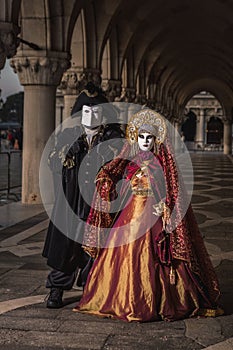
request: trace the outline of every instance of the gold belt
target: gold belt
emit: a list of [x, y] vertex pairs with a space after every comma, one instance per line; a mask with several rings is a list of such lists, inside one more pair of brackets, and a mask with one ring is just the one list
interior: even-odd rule
[[143, 190], [143, 189], [141, 190], [133, 190], [133, 194], [135, 195], [142, 196], [153, 196], [153, 191], [150, 189]]

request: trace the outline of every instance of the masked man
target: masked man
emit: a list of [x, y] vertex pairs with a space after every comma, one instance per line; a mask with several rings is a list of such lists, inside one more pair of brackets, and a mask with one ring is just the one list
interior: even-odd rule
[[[56, 193], [56, 197], [52, 215], [49, 225], [44, 248], [42, 255], [47, 258], [47, 264], [53, 269], [49, 274], [47, 279], [46, 286], [50, 291], [47, 303], [47, 308], [59, 308], [63, 306], [62, 298], [64, 290], [70, 290], [77, 279], [77, 286], [84, 286], [90, 269], [92, 264], [92, 258], [83, 251], [82, 243], [85, 224], [88, 217], [95, 188], [94, 180], [101, 166], [115, 156], [121, 146], [120, 138], [125, 137], [120, 127], [116, 122], [116, 113], [115, 109], [111, 117], [114, 123], [103, 125], [103, 114], [107, 113], [111, 113], [111, 108], [103, 103], [105, 99], [98, 90], [84, 90], [78, 97], [72, 112], [76, 114], [82, 108], [81, 125], [82, 133], [79, 126], [71, 130], [66, 128], [59, 136], [55, 149], [51, 152], [49, 161], [51, 169], [55, 171], [62, 169], [61, 179], [59, 188], [55, 189]], [[69, 137], [79, 130], [79, 134], [73, 143], [69, 146]], [[111, 143], [107, 141], [111, 139]]]

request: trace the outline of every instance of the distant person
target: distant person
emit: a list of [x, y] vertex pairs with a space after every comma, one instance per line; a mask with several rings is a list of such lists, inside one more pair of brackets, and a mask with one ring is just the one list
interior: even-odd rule
[[7, 137], [9, 148], [14, 148], [15, 137], [14, 136], [12, 130], [8, 129], [7, 132]]
[[15, 137], [15, 142], [17, 142], [17, 146], [14, 147], [15, 148], [17, 147], [17, 149], [22, 150], [23, 138], [23, 130], [21, 126], [16, 132]]

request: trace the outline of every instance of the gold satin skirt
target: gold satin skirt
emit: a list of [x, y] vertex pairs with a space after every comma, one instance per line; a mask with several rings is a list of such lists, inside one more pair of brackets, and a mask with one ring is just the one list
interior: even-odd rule
[[[89, 275], [82, 298], [74, 310], [80, 312], [106, 317], [110, 317], [128, 321], [138, 321], [142, 322], [160, 320], [173, 321], [197, 315], [207, 309], [215, 310], [215, 306], [211, 304], [203, 286], [189, 268], [187, 262], [175, 260], [175, 284], [171, 284], [169, 276], [170, 267], [161, 263], [157, 253], [156, 238], [162, 229], [162, 221], [158, 217], [152, 227], [148, 226], [152, 218], [152, 210], [147, 210], [153, 206], [153, 198], [134, 195], [128, 206], [122, 212], [111, 231], [108, 240], [110, 248], [103, 248], [94, 263]], [[127, 237], [131, 236], [130, 242], [126, 243]], [[118, 239], [124, 236], [123, 242]], [[137, 237], [134, 241], [132, 237]]]

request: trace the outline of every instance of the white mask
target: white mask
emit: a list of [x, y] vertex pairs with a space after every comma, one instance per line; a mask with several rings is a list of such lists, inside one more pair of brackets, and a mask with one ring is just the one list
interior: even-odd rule
[[154, 145], [154, 137], [151, 133], [145, 132], [139, 132], [138, 137], [138, 142], [139, 148], [143, 151], [150, 151]]
[[89, 128], [95, 128], [101, 125], [102, 123], [102, 107], [98, 105], [92, 106], [88, 106], [84, 105], [82, 108], [82, 117], [81, 124]]

